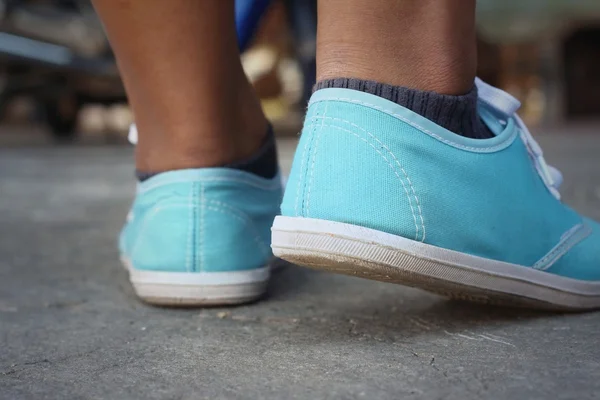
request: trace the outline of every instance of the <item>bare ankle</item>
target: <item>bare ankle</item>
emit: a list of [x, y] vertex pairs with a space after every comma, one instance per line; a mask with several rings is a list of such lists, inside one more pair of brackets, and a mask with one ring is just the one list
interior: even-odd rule
[[[249, 157], [260, 148], [267, 132], [268, 123], [262, 112], [259, 102], [251, 88], [239, 89], [238, 93], [229, 100], [225, 97], [215, 99], [209, 108], [197, 109], [194, 118], [163, 118], [161, 122], [149, 126], [142, 123], [139, 127], [140, 135], [136, 152], [136, 169], [155, 172], [179, 169], [213, 167], [229, 164]], [[169, 111], [166, 115], [173, 115]], [[188, 114], [195, 113], [191, 110]]]
[[395, 85], [453, 95], [465, 94], [473, 87], [476, 70], [476, 50], [473, 0], [462, 2], [460, 8], [455, 0], [428, 0], [392, 2], [384, 0], [375, 0], [368, 2], [361, 0], [328, 0], [319, 2], [319, 30], [317, 60], [317, 76], [319, 80], [343, 77], [370, 80]]

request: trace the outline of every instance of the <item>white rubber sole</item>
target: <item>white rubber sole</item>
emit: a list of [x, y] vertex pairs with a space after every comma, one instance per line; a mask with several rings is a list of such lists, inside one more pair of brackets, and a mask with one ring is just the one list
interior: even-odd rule
[[265, 293], [270, 274], [270, 267], [244, 271], [228, 272], [198, 272], [194, 273], [184, 272], [167, 272], [145, 271], [132, 268], [130, 261], [122, 257], [123, 264], [129, 272], [130, 280], [138, 297], [151, 304], [177, 306], [213, 306], [242, 304], [257, 300]]
[[600, 282], [588, 282], [563, 277], [514, 264], [483, 258], [441, 248], [372, 229], [343, 223], [308, 218], [277, 216], [272, 229], [272, 247], [274, 255], [292, 263], [317, 269], [382, 281], [413, 286], [454, 298], [495, 304], [550, 309], [585, 310], [600, 308]]

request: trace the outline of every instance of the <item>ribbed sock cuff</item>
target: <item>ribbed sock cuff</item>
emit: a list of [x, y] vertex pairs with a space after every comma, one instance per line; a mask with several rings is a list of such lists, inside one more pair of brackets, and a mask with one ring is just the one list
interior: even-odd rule
[[356, 90], [372, 94], [396, 103], [459, 135], [472, 138], [485, 139], [495, 136], [480, 119], [477, 109], [478, 94], [475, 86], [467, 93], [463, 95], [447, 95], [429, 91], [425, 91], [366, 80], [351, 78], [337, 78], [318, 81], [313, 90], [328, 88], [344, 88]]

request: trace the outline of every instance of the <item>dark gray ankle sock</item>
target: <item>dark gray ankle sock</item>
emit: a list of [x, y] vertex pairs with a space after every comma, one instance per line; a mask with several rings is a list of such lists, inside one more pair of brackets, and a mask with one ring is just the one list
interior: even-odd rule
[[267, 134], [263, 143], [263, 144], [256, 153], [247, 159], [225, 165], [223, 167], [245, 171], [268, 179], [274, 178], [278, 171], [278, 161], [275, 136], [271, 124], [269, 124]]
[[466, 94], [457, 96], [440, 94], [435, 92], [418, 90], [371, 81], [352, 78], [337, 78], [318, 81], [313, 90], [328, 88], [347, 88], [373, 94], [396, 103], [459, 135], [471, 138], [483, 139], [490, 138], [495, 136], [481, 120], [477, 111], [477, 89], [474, 85], [472, 90]]
[[[269, 179], [274, 178], [278, 171], [278, 161], [276, 147], [276, 142], [272, 127], [269, 123], [267, 135], [260, 149], [252, 156], [250, 158], [233, 163], [224, 165], [221, 167], [240, 170], [255, 174], [261, 177]], [[136, 170], [136, 176], [139, 181], [142, 182], [160, 173], [158, 172], [149, 172]]]

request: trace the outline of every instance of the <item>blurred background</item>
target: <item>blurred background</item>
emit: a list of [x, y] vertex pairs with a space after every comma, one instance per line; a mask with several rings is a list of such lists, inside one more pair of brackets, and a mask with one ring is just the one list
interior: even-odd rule
[[[50, 141], [74, 141], [100, 143], [125, 143], [129, 124], [133, 121], [108, 42], [89, 0], [0, 0], [0, 144], [33, 140]], [[600, 123], [600, 0], [478, 0], [479, 77], [510, 92], [523, 101], [521, 114], [534, 129], [566, 132], [564, 126], [587, 129]], [[316, 0], [238, 0], [236, 14], [238, 33], [244, 67], [261, 98], [265, 109], [280, 135], [296, 134], [300, 126], [302, 113], [314, 82], [316, 18]]]

